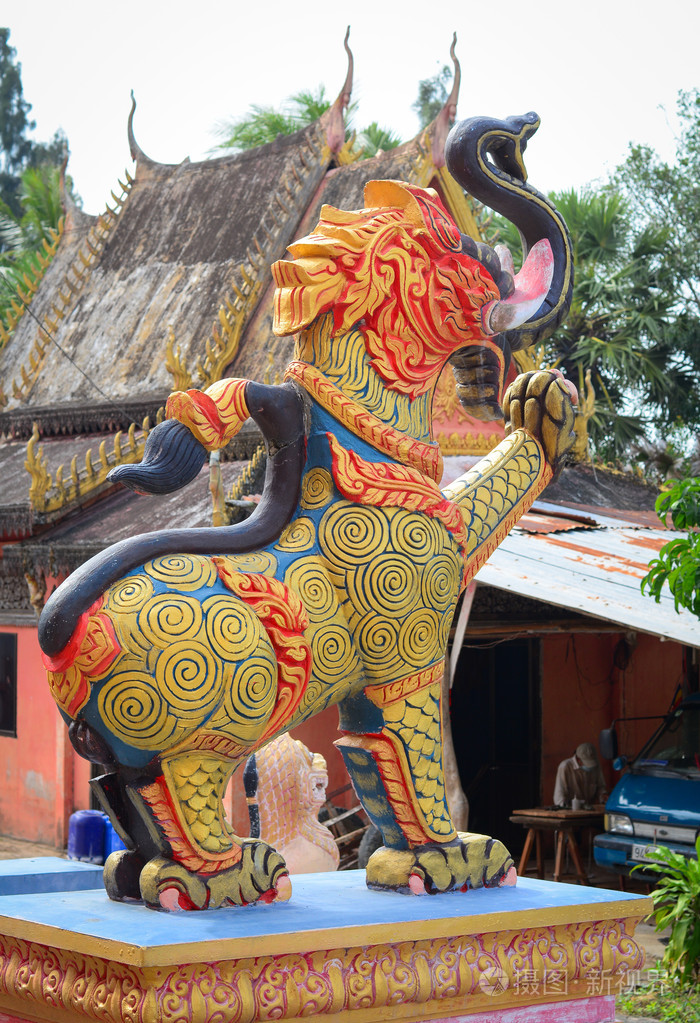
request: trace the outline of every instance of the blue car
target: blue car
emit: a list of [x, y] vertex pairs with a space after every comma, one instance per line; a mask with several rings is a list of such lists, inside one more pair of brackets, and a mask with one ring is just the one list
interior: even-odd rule
[[700, 694], [694, 694], [683, 701], [665, 720], [613, 789], [605, 808], [605, 832], [594, 837], [594, 858], [598, 865], [619, 874], [628, 875], [632, 868], [651, 861], [650, 852], [659, 844], [690, 858], [696, 858], [695, 840], [700, 830]]

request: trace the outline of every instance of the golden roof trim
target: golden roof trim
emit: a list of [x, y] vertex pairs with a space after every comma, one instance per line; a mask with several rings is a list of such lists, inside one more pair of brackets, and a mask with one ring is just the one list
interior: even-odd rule
[[[54, 478], [48, 469], [47, 460], [40, 442], [38, 426], [34, 424], [33, 434], [27, 445], [26, 468], [31, 478], [29, 493], [29, 501], [34, 512], [43, 515], [52, 515], [85, 498], [103, 487], [108, 472], [117, 465], [139, 462], [143, 456], [146, 440], [151, 428], [148, 415], [142, 423], [140, 436], [136, 436], [137, 426], [133, 422], [128, 431], [125, 444], [123, 430], [113, 435], [111, 451], [107, 450], [107, 438], [100, 442], [97, 463], [93, 462], [92, 449], [87, 450], [84, 457], [84, 467], [79, 469], [77, 454], [71, 460], [68, 479], [64, 479], [64, 465], [59, 465]], [[160, 408], [156, 417], [156, 424], [164, 419], [164, 409]]]
[[[19, 303], [12, 299], [11, 308], [4, 321], [0, 317], [0, 351], [8, 344], [17, 325], [37, 290], [41, 280], [55, 254], [65, 226], [65, 217], [61, 217], [58, 226], [58, 230], [50, 229], [50, 240], [45, 238], [40, 248], [32, 255], [30, 264], [31, 278], [26, 271], [23, 275], [26, 293], [19, 284], [16, 290]], [[0, 408], [5, 404], [7, 399], [3, 400], [0, 386]], [[34, 259], [38, 265], [38, 269], [34, 263]]]
[[19, 402], [26, 401], [33, 385], [41, 372], [52, 335], [57, 331], [59, 322], [65, 318], [75, 305], [84, 288], [90, 273], [99, 260], [107, 240], [115, 227], [133, 186], [133, 177], [126, 171], [126, 183], [118, 182], [122, 193], [118, 196], [111, 190], [111, 195], [115, 205], [114, 210], [107, 203], [104, 211], [91, 226], [73, 261], [69, 267], [61, 283], [54, 292], [58, 296], [44, 316], [29, 351], [28, 362], [20, 366], [19, 381], [15, 377], [12, 382], [12, 395]]
[[289, 240], [291, 219], [295, 228], [301, 211], [302, 199], [312, 172], [328, 160], [325, 144], [321, 140], [322, 129], [319, 123], [314, 131], [307, 134], [307, 144], [296, 149], [297, 159], [283, 174], [275, 191], [271, 194], [266, 213], [260, 222], [246, 253], [246, 260], [240, 264], [230, 284], [229, 293], [219, 308], [210, 337], [205, 344], [205, 352], [190, 371], [172, 330], [166, 348], [166, 366], [174, 378], [176, 389], [188, 389], [195, 381], [198, 387], [206, 388], [220, 379], [237, 354], [244, 329], [260, 298], [271, 263], [283, 254]]

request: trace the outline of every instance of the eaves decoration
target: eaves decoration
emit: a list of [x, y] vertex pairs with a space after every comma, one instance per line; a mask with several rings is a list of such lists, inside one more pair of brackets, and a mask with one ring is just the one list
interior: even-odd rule
[[[103, 488], [109, 471], [117, 465], [138, 462], [142, 459], [146, 440], [151, 428], [150, 419], [146, 416], [138, 433], [136, 424], [132, 423], [125, 437], [123, 431], [118, 431], [112, 439], [112, 449], [107, 451], [107, 438], [100, 443], [97, 458], [93, 461], [92, 448], [86, 452], [84, 466], [79, 469], [77, 454], [71, 461], [67, 478], [64, 478], [64, 465], [59, 465], [54, 478], [49, 471], [36, 424], [28, 445], [25, 466], [31, 477], [29, 496], [31, 508], [37, 515], [50, 516], [59, 512]], [[156, 423], [161, 422], [164, 417], [164, 411], [161, 407], [156, 417]]]

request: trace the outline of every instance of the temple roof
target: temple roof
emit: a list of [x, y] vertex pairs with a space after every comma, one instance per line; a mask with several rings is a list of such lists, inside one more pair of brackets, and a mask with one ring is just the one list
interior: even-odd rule
[[[132, 399], [135, 393], [167, 396], [174, 384], [166, 365], [166, 350], [171, 326], [184, 361], [193, 367], [206, 359], [205, 347], [221, 309], [232, 320], [239, 306], [253, 307], [260, 278], [269, 274], [269, 263], [284, 251], [328, 164], [319, 122], [299, 132], [249, 152], [196, 163], [186, 161], [178, 165], [137, 164], [135, 178], [127, 182], [118, 212], [90, 225], [94, 233], [105, 237], [90, 238], [84, 227], [67, 231], [30, 307], [39, 321], [52, 320], [49, 331], [60, 347], [48, 342], [34, 317], [24, 316], [0, 356], [0, 380], [16, 382], [25, 366], [29, 384], [20, 389], [5, 384], [6, 411], [30, 407], [66, 407], [87, 402], [100, 405]], [[54, 308], [60, 290], [68, 300], [59, 319]], [[45, 348], [32, 363], [31, 355], [38, 334]], [[225, 339], [228, 322], [219, 329]]]

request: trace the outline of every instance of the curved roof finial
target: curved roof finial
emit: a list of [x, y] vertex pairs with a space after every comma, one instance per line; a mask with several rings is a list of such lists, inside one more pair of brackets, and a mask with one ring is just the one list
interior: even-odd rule
[[140, 147], [135, 138], [133, 130], [133, 120], [136, 107], [136, 102], [133, 89], [131, 95], [132, 105], [128, 120], [128, 139], [131, 157], [134, 161], [143, 165], [152, 164], [155, 162], [146, 155]]
[[443, 107], [433, 122], [434, 126], [431, 153], [434, 165], [438, 168], [445, 166], [444, 148], [450, 129], [456, 118], [456, 112], [461, 80], [461, 68], [455, 52], [457, 35], [454, 31], [450, 52], [454, 67], [454, 76], [452, 89]]
[[345, 81], [340, 93], [330, 109], [326, 132], [328, 145], [332, 153], [337, 153], [342, 147], [345, 141], [345, 120], [344, 116], [350, 102], [353, 84], [354, 59], [348, 43], [350, 31], [350, 26], [348, 26], [344, 40], [344, 45], [348, 58], [348, 68]]

